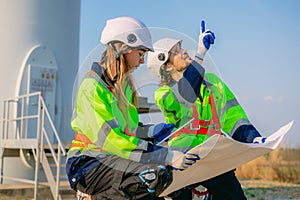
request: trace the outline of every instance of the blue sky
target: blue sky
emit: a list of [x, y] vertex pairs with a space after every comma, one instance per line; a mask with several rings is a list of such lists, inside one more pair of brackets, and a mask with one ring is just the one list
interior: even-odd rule
[[[284, 141], [283, 146], [300, 147], [300, 92], [298, 80], [300, 73], [299, 59], [300, 55], [300, 13], [300, 0], [249, 0], [205, 1], [201, 0], [183, 1], [175, 0], [153, 1], [130, 0], [126, 1], [118, 0], [103, 1], [97, 0], [82, 0], [81, 5], [80, 54], [79, 63], [83, 62], [86, 56], [99, 44], [100, 34], [107, 19], [122, 16], [130, 16], [140, 19], [149, 27], [159, 27], [174, 30], [187, 35], [195, 40], [198, 38], [200, 21], [204, 18], [207, 27], [215, 32], [216, 38], [215, 43], [209, 51], [210, 56], [218, 68], [223, 79], [233, 91], [246, 111], [250, 119], [262, 135], [269, 135], [283, 125], [294, 119], [294, 124]], [[150, 72], [145, 68], [139, 70], [139, 74], [145, 74]]]

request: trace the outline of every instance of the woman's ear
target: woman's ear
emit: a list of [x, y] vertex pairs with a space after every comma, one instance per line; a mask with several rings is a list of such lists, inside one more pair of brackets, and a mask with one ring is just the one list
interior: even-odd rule
[[125, 52], [128, 53], [130, 53], [134, 50], [130, 49], [129, 49]]

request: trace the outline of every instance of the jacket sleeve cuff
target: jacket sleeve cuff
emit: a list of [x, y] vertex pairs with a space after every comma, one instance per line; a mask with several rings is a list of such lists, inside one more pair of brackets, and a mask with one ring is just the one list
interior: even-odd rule
[[249, 143], [253, 143], [254, 138], [259, 137], [261, 137], [260, 133], [259, 133], [253, 125], [242, 125], [235, 131], [232, 137], [234, 139], [240, 142]]
[[149, 143], [147, 151], [142, 154], [141, 158], [141, 162], [144, 163], [159, 164], [164, 165], [165, 163], [166, 158], [168, 153], [168, 149], [164, 147], [154, 145], [150, 143]]

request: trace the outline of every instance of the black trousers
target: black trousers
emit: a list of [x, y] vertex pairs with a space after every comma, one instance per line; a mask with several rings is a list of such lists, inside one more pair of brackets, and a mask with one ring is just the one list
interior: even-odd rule
[[246, 199], [246, 198], [239, 182], [235, 175], [234, 170], [230, 171], [220, 175], [207, 180], [184, 188], [169, 195], [174, 200], [192, 200], [192, 188], [194, 188], [200, 185], [206, 187], [211, 195], [213, 200], [242, 200]]
[[85, 177], [80, 180], [76, 186], [76, 189], [80, 191], [91, 195], [93, 200], [126, 200], [130, 199], [157, 200], [164, 200], [164, 198], [157, 197], [153, 194], [149, 193], [146, 186], [142, 182], [138, 176], [140, 172], [152, 166], [156, 166], [158, 165], [144, 164], [135, 162], [118, 157], [116, 156], [110, 155], [103, 160], [101, 164], [90, 171]]
[[210, 179], [202, 182], [200, 183], [205, 187], [206, 187], [212, 196], [213, 200], [234, 200], [232, 199], [242, 200], [246, 199], [242, 188], [240, 183], [236, 177], [233, 169], [232, 171], [230, 171]]

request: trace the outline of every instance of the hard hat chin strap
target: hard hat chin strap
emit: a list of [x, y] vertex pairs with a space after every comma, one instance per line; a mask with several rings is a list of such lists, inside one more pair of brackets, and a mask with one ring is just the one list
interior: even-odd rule
[[116, 55], [115, 59], [121, 58], [119, 57], [127, 52], [126, 51], [130, 49], [132, 47], [127, 46], [127, 45], [119, 50], [116, 49], [115, 44], [118, 42], [111, 42], [108, 44], [111, 49], [116, 53]]
[[128, 49], [129, 51], [130, 47], [128, 46], [125, 47], [119, 50], [117, 54], [117, 58], [121, 57], [120, 56], [125, 54]]

